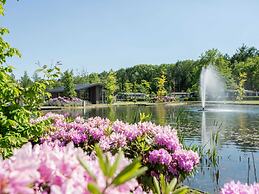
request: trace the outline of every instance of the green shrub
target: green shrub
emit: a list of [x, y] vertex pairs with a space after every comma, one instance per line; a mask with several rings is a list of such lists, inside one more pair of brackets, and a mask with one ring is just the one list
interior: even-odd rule
[[49, 79], [58, 76], [57, 72], [60, 70], [56, 67], [53, 69], [49, 69], [45, 66], [42, 70], [48, 78], [47, 80], [42, 80], [34, 82], [32, 85], [25, 88], [21, 87], [17, 82], [12, 76], [12, 68], [8, 67], [0, 66], [0, 133], [0, 153], [5, 157], [9, 157], [12, 153], [12, 149], [21, 146], [25, 143], [29, 141], [38, 141], [38, 139], [44, 132], [47, 122], [41, 122], [37, 124], [32, 124], [30, 121], [31, 118], [40, 115], [39, 109], [46, 97], [50, 97], [50, 93], [46, 92], [46, 87], [50, 85], [53, 81]]
[[259, 100], [259, 96], [247, 96], [243, 97], [243, 100], [249, 100], [247, 101], [252, 100]]

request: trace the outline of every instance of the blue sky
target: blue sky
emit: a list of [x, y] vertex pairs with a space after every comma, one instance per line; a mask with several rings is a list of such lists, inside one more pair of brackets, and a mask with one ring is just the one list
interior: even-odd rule
[[139, 64], [151, 64], [172, 63], [184, 59], [197, 59], [206, 49], [217, 48], [221, 51], [231, 54], [243, 44], [259, 48], [259, 0], [147, 0], [22, 0], [18, 1], [9, 0], [6, 6], [6, 16], [1, 18], [1, 24], [9, 29], [11, 33], [6, 38], [13, 46], [19, 48], [22, 54], [22, 58], [9, 60], [16, 68], [15, 73], [17, 77], [21, 76], [26, 69], [30, 75], [37, 67], [36, 63], [49, 64], [62, 61], [63, 69], [73, 69], [80, 72], [84, 69], [90, 72], [99, 72], [112, 69], [116, 70], [122, 67], [127, 67]]

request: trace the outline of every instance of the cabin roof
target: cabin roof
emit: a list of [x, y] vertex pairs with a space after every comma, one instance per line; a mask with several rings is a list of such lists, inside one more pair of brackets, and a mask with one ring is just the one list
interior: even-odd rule
[[[75, 84], [75, 90], [78, 91], [86, 89], [93, 87], [94, 87], [98, 86], [103, 87], [103, 84], [99, 83], [95, 83], [93, 84]], [[54, 93], [60, 92], [64, 92], [64, 86], [60, 86], [62, 87], [58, 87], [48, 90], [49, 92]]]

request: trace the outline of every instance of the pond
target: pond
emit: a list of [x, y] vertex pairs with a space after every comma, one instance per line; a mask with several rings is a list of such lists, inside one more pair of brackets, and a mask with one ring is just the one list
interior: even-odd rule
[[138, 116], [140, 112], [148, 114], [152, 114], [151, 120], [157, 124], [166, 125], [170, 125], [178, 129], [179, 133], [184, 137], [186, 144], [197, 144], [201, 145], [206, 149], [210, 149], [211, 134], [219, 133], [219, 142], [217, 146], [217, 165], [211, 165], [207, 160], [203, 160], [194, 176], [187, 179], [184, 183], [191, 187], [212, 193], [217, 193], [224, 183], [233, 180], [239, 180], [244, 183], [249, 183], [258, 182], [259, 170], [259, 106], [237, 105], [218, 105], [212, 104], [207, 107], [205, 112], [199, 111], [201, 104], [195, 104], [179, 106], [159, 104], [155, 105], [149, 106], [126, 105], [99, 108], [95, 108], [80, 110], [69, 110], [68, 113], [75, 117], [77, 114], [86, 118], [96, 116], [106, 117], [112, 120], [119, 119], [131, 123], [138, 121]]

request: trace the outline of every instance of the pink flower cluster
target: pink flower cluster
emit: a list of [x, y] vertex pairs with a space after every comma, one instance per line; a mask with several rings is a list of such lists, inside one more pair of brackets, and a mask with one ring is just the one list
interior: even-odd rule
[[160, 164], [164, 165], [168, 167], [168, 169], [172, 174], [177, 175], [179, 170], [181, 170], [185, 172], [190, 173], [199, 162], [199, 157], [197, 153], [192, 151], [193, 150], [180, 150], [182, 149], [177, 150], [172, 154], [171, 154], [166, 150], [162, 148], [163, 149], [156, 150], [149, 152], [149, 162], [153, 164]]
[[34, 124], [50, 119], [52, 119], [56, 122], [60, 121], [64, 121], [65, 119], [64, 115], [52, 113], [53, 112], [50, 112], [41, 117], [39, 117], [35, 119], [31, 119], [30, 121], [33, 125]]
[[173, 154], [172, 156], [174, 160], [174, 162], [176, 162], [178, 167], [186, 172], [191, 172], [196, 165], [199, 164], [199, 159], [200, 161], [199, 155], [195, 152], [191, 150], [176, 150]]
[[[51, 142], [58, 140], [64, 144], [72, 141], [76, 144], [86, 142], [91, 138], [96, 141], [98, 141], [105, 151], [115, 147], [122, 147], [126, 145], [137, 138], [144, 135], [148, 135], [152, 137], [155, 144], [166, 148], [172, 151], [179, 149], [182, 147], [179, 141], [176, 130], [171, 128], [170, 126], [158, 126], [150, 122], [146, 122], [134, 124], [130, 124], [120, 121], [116, 121], [113, 123], [107, 119], [103, 119], [99, 117], [90, 118], [86, 120], [82, 118], [78, 117], [71, 123], [65, 121], [64, 117], [52, 113], [48, 113], [48, 114], [33, 121], [33, 122], [37, 122], [48, 119], [52, 118], [54, 122], [53, 125], [58, 129], [53, 132], [42, 138], [42, 142], [46, 141]], [[80, 141], [80, 136], [82, 138]]]
[[179, 142], [178, 135], [177, 137], [177, 132], [176, 130], [172, 130], [171, 127], [167, 126], [164, 127], [157, 131], [158, 132], [155, 136], [155, 143], [159, 145], [164, 146], [169, 150], [174, 151], [180, 149], [181, 149], [181, 144]]
[[[67, 146], [61, 147], [55, 144], [51, 146], [46, 143], [40, 145], [36, 145], [32, 148], [32, 144], [28, 143], [21, 148], [15, 151], [13, 156], [6, 160], [0, 161], [0, 193], [17, 194], [29, 194], [40, 193], [44, 194], [48, 193], [55, 194], [69, 193], [88, 194], [87, 185], [88, 183], [93, 182], [93, 178], [85, 171], [78, 161], [78, 157], [82, 159], [97, 178], [97, 185], [102, 191], [105, 187], [106, 179], [102, 173], [97, 160], [94, 155], [89, 156], [84, 154], [83, 150], [74, 147], [72, 143], [68, 144]], [[105, 193], [143, 193], [142, 189], [138, 184], [137, 179], [133, 179], [117, 187], [109, 187]], [[117, 175], [129, 162], [124, 156], [118, 168]], [[107, 154], [111, 161], [115, 161], [115, 157], [110, 154]]]
[[58, 98], [53, 98], [49, 99], [49, 101], [47, 103], [48, 105], [53, 106], [61, 106], [59, 105], [63, 106], [68, 104], [75, 105], [82, 105], [83, 101], [83, 100], [80, 99], [75, 97], [69, 98], [71, 97], [56, 97]]
[[156, 163], [165, 165], [169, 166], [172, 160], [172, 157], [166, 150], [162, 148], [162, 149], [151, 151], [149, 154], [149, 162], [152, 163], [156, 164]]
[[250, 185], [246, 184], [243, 184], [238, 181], [236, 184], [234, 181], [231, 181], [231, 182], [224, 184], [223, 188], [221, 189], [220, 194], [259, 194], [259, 183], [255, 183]]
[[[49, 113], [43, 117], [45, 118], [49, 118], [53, 117], [53, 125], [57, 129], [41, 139], [41, 142], [51, 142], [58, 141], [59, 145], [63, 146], [72, 141], [76, 144], [85, 144], [83, 145], [98, 143], [102, 150], [110, 151], [128, 146], [130, 150], [132, 145], [138, 138], [147, 137], [148, 145], [152, 147], [150, 153], [146, 152], [146, 157], [148, 157], [151, 164], [159, 164], [166, 165], [171, 173], [176, 174], [180, 171], [190, 173], [199, 162], [199, 157], [197, 153], [191, 151], [183, 150], [182, 146], [177, 135], [177, 131], [169, 126], [162, 126], [156, 125], [150, 122], [141, 122], [133, 124], [126, 123], [119, 121], [112, 122], [108, 119], [104, 119], [99, 117], [90, 118], [86, 120], [78, 116], [73, 122], [66, 122], [64, 117]], [[38, 120], [42, 120], [40, 117]]]

